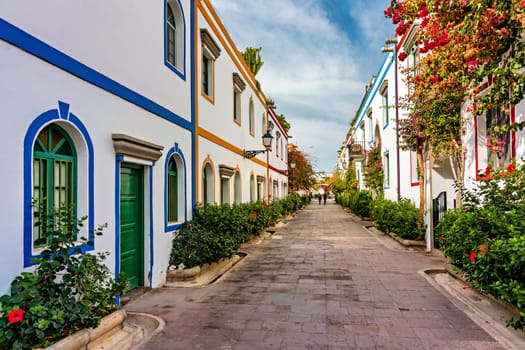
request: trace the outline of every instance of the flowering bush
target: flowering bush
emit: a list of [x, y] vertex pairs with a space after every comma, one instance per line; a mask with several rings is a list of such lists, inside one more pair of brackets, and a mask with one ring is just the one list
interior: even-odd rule
[[[39, 209], [41, 219], [38, 224], [47, 235], [49, 244], [35, 261], [36, 269], [32, 272], [24, 272], [11, 283], [11, 294], [0, 296], [0, 349], [31, 349], [35, 347], [45, 347], [78, 330], [97, 326], [101, 318], [116, 309], [115, 297], [127, 288], [127, 280], [121, 275], [115, 281], [111, 272], [104, 263], [107, 253], [88, 254], [74, 248], [77, 234], [86, 217], [78, 219], [74, 217], [72, 208], [61, 207], [47, 212], [42, 204]], [[94, 233], [98, 235], [102, 234], [102, 226]]]
[[436, 227], [435, 234], [440, 238], [440, 245], [445, 255], [450, 258], [451, 262], [464, 270], [469, 280], [479, 289], [515, 306], [520, 313], [520, 318], [508, 321], [510, 326], [523, 329], [525, 325], [525, 272], [525, 210], [525, 165], [510, 164], [506, 167], [498, 169], [488, 167], [477, 176], [478, 186], [474, 191], [464, 193], [464, 203], [461, 208], [448, 212]]
[[366, 162], [364, 172], [364, 179], [371, 192], [373, 198], [377, 198], [382, 197], [383, 193], [384, 175], [384, 171], [382, 162], [381, 145], [377, 144], [371, 149], [367, 153], [366, 158]]

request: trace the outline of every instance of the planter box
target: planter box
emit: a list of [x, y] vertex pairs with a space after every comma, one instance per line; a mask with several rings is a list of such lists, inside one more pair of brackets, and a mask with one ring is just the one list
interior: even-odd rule
[[126, 314], [124, 310], [118, 310], [101, 319], [99, 326], [93, 329], [84, 329], [74, 333], [67, 337], [46, 348], [48, 350], [74, 350], [95, 349], [97, 343], [102, 341], [107, 338], [122, 330], [124, 321], [126, 317]]

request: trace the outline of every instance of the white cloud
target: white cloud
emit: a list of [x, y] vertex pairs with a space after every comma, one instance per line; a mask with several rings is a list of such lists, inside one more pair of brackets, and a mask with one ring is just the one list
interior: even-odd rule
[[[383, 16], [383, 5], [387, 0], [356, 1], [356, 8], [352, 0], [348, 21], [356, 20], [349, 25], [353, 33], [344, 33], [337, 24], [329, 21], [330, 17], [317, 0], [277, 0], [257, 1], [235, 0], [211, 0], [213, 5], [240, 51], [249, 46], [262, 48], [263, 66], [257, 76], [266, 95], [275, 100], [278, 113], [283, 113], [291, 124], [292, 142], [298, 143], [299, 148], [312, 155], [318, 170], [331, 171], [336, 160], [338, 150], [348, 130], [348, 126], [364, 93], [364, 87], [377, 70], [382, 57], [378, 47], [366, 51], [366, 41], [381, 42], [385, 37], [377, 31], [377, 18]], [[370, 53], [378, 63], [372, 68], [362, 66], [370, 63]], [[372, 22], [366, 18], [375, 18]]]

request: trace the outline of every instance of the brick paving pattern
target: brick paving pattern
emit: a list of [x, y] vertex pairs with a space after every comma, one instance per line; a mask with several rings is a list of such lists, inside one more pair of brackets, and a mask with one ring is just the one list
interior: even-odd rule
[[417, 272], [424, 268], [444, 265], [441, 258], [385, 245], [363, 228], [363, 224], [329, 200], [326, 205], [319, 205], [315, 202], [299, 213], [292, 221], [261, 244], [244, 249], [249, 255], [214, 284], [196, 288], [156, 289], [125, 306], [131, 311], [146, 312], [162, 317], [166, 322], [164, 330], [141, 348], [146, 349], [408, 349], [505, 349], [456, 307]]

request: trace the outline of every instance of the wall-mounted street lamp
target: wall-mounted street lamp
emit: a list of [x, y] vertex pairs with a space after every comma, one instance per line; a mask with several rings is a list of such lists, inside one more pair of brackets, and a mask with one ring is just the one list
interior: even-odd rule
[[268, 131], [262, 136], [262, 141], [265, 148], [264, 150], [243, 150], [244, 158], [248, 158], [249, 159], [255, 157], [258, 153], [263, 153], [270, 150], [273, 138], [272, 134], [271, 134], [270, 130], [266, 130]]

